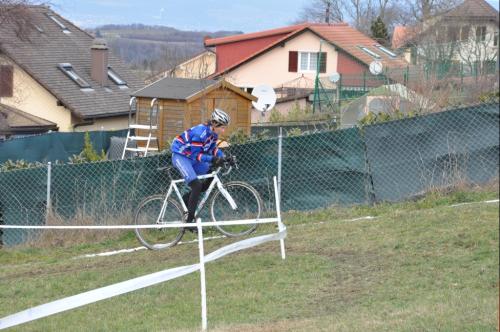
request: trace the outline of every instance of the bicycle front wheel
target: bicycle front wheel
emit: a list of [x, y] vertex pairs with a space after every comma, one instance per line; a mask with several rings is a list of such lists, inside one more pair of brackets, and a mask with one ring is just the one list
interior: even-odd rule
[[[260, 217], [262, 210], [262, 202], [259, 194], [253, 187], [246, 183], [236, 181], [223, 184], [225, 188], [236, 204], [236, 209], [233, 209], [225, 196], [218, 190], [212, 198], [211, 207], [211, 216], [214, 221], [229, 221], [234, 220], [257, 219]], [[257, 224], [248, 224], [244, 225], [227, 225], [215, 226], [219, 231], [225, 235], [231, 237], [236, 237], [249, 234], [257, 229]]]
[[[180, 222], [182, 219], [182, 210], [177, 202], [170, 198], [168, 198], [164, 216], [159, 220], [161, 209], [166, 196], [163, 195], [155, 195], [147, 198], [140, 203], [135, 215], [135, 225], [149, 225], [164, 224], [170, 222]], [[143, 245], [149, 249], [156, 250], [167, 248], [173, 246], [180, 241], [184, 233], [183, 228], [136, 228], [135, 231], [136, 236]]]

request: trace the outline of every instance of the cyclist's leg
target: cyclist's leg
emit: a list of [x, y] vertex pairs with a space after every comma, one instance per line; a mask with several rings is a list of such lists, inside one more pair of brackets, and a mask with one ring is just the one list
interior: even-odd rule
[[[197, 175], [203, 175], [209, 173], [211, 165], [210, 165], [207, 163], [201, 163], [203, 164], [207, 164], [209, 165], [201, 165], [200, 167], [200, 163], [196, 163], [193, 167], [194, 170]], [[206, 192], [208, 189], [213, 180], [213, 178], [208, 178], [210, 179], [204, 179], [202, 182], [201, 180], [202, 184], [201, 193]], [[182, 197], [183, 200], [186, 206], [188, 206], [189, 198], [191, 192], [186, 192]]]
[[[210, 172], [211, 164], [206, 162], [202, 162], [200, 163], [196, 163], [196, 164], [192, 166], [197, 175], [204, 175], [209, 173]], [[205, 179], [202, 181], [202, 185], [201, 192], [205, 192], [209, 187], [213, 179], [214, 178], [208, 178], [210, 179]]]
[[185, 222], [192, 222], [194, 218], [194, 213], [195, 213], [202, 186], [200, 181], [197, 179], [197, 175], [193, 167], [193, 161], [187, 157], [174, 153], [172, 156], [172, 162], [174, 166], [179, 170], [188, 186], [191, 187], [191, 191], [188, 195], [184, 195], [183, 198], [188, 198], [187, 201], [188, 214]]

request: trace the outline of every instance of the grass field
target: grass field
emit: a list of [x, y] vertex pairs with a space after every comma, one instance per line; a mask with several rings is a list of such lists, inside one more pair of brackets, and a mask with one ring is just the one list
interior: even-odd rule
[[[449, 206], [458, 203], [498, 199], [498, 191], [476, 192], [456, 192], [448, 195], [434, 194], [414, 202], [381, 205], [369, 207], [335, 208], [308, 213], [292, 212], [285, 214], [284, 221], [288, 228], [286, 243], [287, 260], [281, 260], [277, 241], [224, 257], [207, 265], [208, 319], [209, 331], [493, 331], [497, 330], [499, 289], [499, 203], [484, 203]], [[118, 241], [69, 248], [0, 250], [0, 317], [60, 298], [168, 268], [196, 263], [198, 254], [196, 244], [185, 244], [160, 252], [142, 251], [106, 257], [77, 258], [84, 254], [139, 246], [129, 231]], [[195, 273], [165, 283], [18, 326], [12, 331], [193, 331], [200, 330], [200, 295], [199, 274]], [[225, 238], [205, 242], [207, 253], [231, 242]], [[274, 231], [271, 225], [258, 231], [263, 234]], [[350, 220], [368, 215], [377, 217], [373, 219]]]

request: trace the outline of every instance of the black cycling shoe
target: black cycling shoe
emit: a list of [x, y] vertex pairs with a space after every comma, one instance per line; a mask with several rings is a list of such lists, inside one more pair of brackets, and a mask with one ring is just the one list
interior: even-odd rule
[[[197, 227], [196, 225], [192, 225], [194, 226], [184, 227], [184, 231], [189, 231], [193, 233], [198, 233]], [[186, 223], [195, 223], [195, 221], [193, 220], [189, 222], [187, 221], [188, 213], [189, 212], [184, 212], [182, 219], [183, 222]]]

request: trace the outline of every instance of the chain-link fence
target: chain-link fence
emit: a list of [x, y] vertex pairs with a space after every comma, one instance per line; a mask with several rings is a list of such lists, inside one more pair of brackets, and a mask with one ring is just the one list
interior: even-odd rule
[[[225, 182], [235, 180], [248, 182], [258, 190], [268, 211], [274, 210], [273, 176], [280, 175], [282, 210], [309, 210], [339, 204], [371, 204], [382, 201], [400, 201], [420, 195], [431, 190], [464, 184], [481, 184], [498, 179], [499, 163], [499, 116], [498, 103], [467, 107], [360, 127], [307, 134], [294, 131], [284, 132], [283, 136], [231, 146], [225, 151], [238, 157], [239, 167], [221, 180]], [[144, 158], [79, 164], [51, 165], [35, 168], [0, 172], [0, 222], [9, 225], [101, 225], [132, 224], [134, 211], [142, 199], [153, 194], [165, 193], [170, 181], [169, 175], [157, 168], [171, 164], [170, 155], [164, 154]], [[37, 230], [5, 229], [0, 235], [1, 244], [11, 246], [26, 242], [37, 236]], [[174, 169], [173, 178], [181, 177]]]

